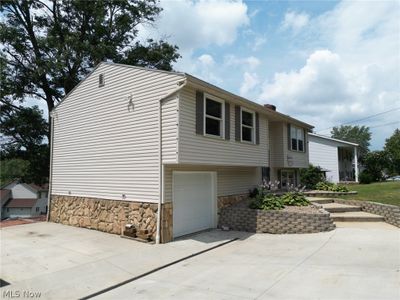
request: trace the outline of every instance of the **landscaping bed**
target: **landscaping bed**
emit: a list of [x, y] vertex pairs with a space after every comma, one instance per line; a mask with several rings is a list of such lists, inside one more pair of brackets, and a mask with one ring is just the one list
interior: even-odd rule
[[290, 234], [313, 233], [334, 230], [335, 226], [328, 212], [312, 204], [297, 206], [293, 206], [287, 205], [279, 209], [260, 209], [250, 208], [254, 199], [248, 199], [234, 205], [227, 207], [221, 209], [219, 215], [219, 227], [234, 230], [261, 233], [284, 234]]

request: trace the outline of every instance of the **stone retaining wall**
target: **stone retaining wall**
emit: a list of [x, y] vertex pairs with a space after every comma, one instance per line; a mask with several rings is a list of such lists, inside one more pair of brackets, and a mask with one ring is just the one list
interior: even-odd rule
[[286, 233], [313, 233], [334, 230], [335, 226], [328, 212], [321, 210], [314, 214], [306, 213], [300, 213], [281, 211], [268, 211], [251, 209], [242, 205], [235, 205], [221, 209], [219, 216], [219, 227], [226, 226], [233, 230], [252, 232], [263, 233], [283, 234]]
[[241, 202], [249, 197], [249, 194], [247, 193], [245, 194], [241, 194], [222, 196], [218, 196], [217, 206], [219, 210], [225, 207], [227, 207], [238, 203]]
[[374, 202], [366, 201], [353, 200], [333, 199], [336, 203], [358, 206], [361, 207], [362, 211], [375, 214], [380, 215], [384, 217], [386, 222], [395, 226], [400, 227], [400, 208], [399, 206], [383, 204]]
[[[50, 221], [63, 224], [92, 229], [115, 234], [121, 234], [121, 230], [128, 224], [133, 224], [138, 230], [148, 230], [154, 241], [156, 236], [157, 212], [158, 206], [154, 203], [137, 202], [113, 200], [109, 200], [93, 198], [70, 196], [52, 195], [50, 207]], [[172, 204], [171, 207], [165, 206], [165, 214], [168, 216], [170, 209], [172, 212]], [[167, 223], [169, 222], [167, 217]]]

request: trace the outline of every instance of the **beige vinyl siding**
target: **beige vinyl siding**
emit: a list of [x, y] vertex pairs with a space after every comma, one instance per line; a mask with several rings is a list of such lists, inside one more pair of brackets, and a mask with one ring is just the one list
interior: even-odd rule
[[164, 201], [168, 202], [172, 201], [172, 175], [173, 171], [213, 171], [217, 172], [217, 196], [223, 196], [247, 193], [251, 188], [258, 186], [261, 182], [261, 167], [238, 167], [216, 166], [206, 166], [178, 165], [165, 166], [164, 171]]
[[285, 153], [284, 151], [284, 147], [287, 147], [287, 143], [283, 139], [283, 123], [281, 122], [271, 122], [269, 123], [270, 141], [270, 156], [271, 162], [270, 160], [271, 167], [283, 167], [284, 165], [284, 157]]
[[178, 139], [178, 97], [174, 96], [168, 99], [167, 99], [162, 102], [162, 156], [164, 164], [168, 164], [177, 163]]
[[[53, 117], [54, 122], [52, 194], [85, 196], [119, 200], [123, 199], [122, 194], [127, 195], [125, 200], [158, 202], [159, 184], [159, 99], [167, 95], [178, 87], [177, 82], [184, 78], [180, 75], [115, 65], [102, 64], [71, 93], [56, 109]], [[106, 84], [102, 87], [98, 87], [98, 77], [100, 73], [104, 74]], [[129, 98], [130, 94], [135, 108], [128, 111]], [[171, 144], [166, 141], [166, 153], [171, 153]]]
[[[235, 103], [226, 98], [222, 99], [230, 103], [230, 140], [226, 140], [219, 138], [207, 137], [196, 134], [196, 104], [195, 96], [196, 90], [190, 87], [186, 87], [180, 92], [179, 103], [179, 148], [178, 159], [179, 163], [190, 164], [194, 164], [252, 166], [268, 166], [268, 122], [265, 115], [260, 114], [259, 122], [260, 138], [260, 145], [242, 143], [235, 140]], [[209, 90], [204, 92], [212, 94]]]

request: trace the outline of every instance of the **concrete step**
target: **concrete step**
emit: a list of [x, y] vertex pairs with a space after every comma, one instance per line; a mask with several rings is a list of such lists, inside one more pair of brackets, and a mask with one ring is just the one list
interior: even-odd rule
[[381, 216], [365, 212], [359, 211], [355, 211], [357, 212], [349, 212], [331, 213], [330, 215], [333, 221], [336, 222], [377, 222], [384, 221], [384, 218]]
[[329, 198], [313, 197], [306, 197], [308, 200], [314, 203], [321, 204], [330, 203], [334, 202], [334, 199], [333, 198]]
[[321, 206], [327, 211], [331, 213], [351, 212], [361, 211], [361, 207], [337, 203], [326, 203]]

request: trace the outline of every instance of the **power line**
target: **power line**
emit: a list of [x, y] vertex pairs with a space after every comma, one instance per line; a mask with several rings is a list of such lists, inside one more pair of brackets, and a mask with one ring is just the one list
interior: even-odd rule
[[369, 127], [370, 129], [382, 127], [396, 124], [400, 124], [400, 121], [395, 121], [397, 122], [393, 122], [384, 124], [371, 127]]
[[[350, 124], [366, 120], [370, 119], [377, 116], [392, 112], [398, 110], [400, 110], [400, 107], [396, 107], [398, 108], [392, 108], [394, 109], [388, 110], [383, 112], [368, 116], [367, 117], [355, 120], [346, 122], [339, 125], [336, 125], [339, 126], [349, 124]], [[336, 126], [331, 126], [331, 127], [326, 128], [318, 131], [319, 132], [321, 132], [332, 128]], [[373, 128], [375, 127], [370, 127]]]

